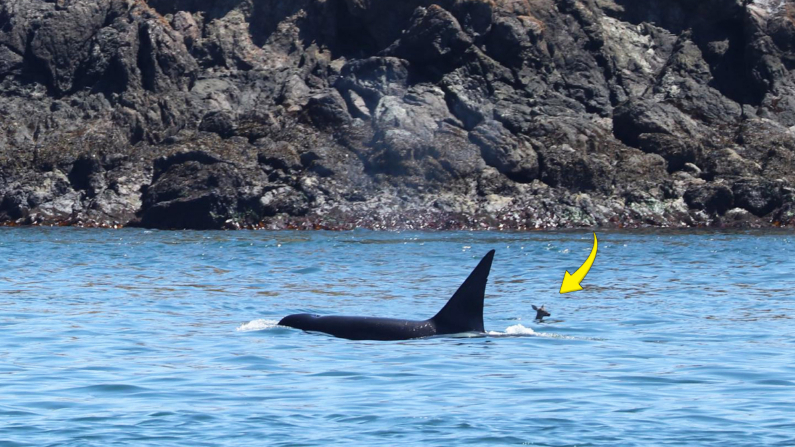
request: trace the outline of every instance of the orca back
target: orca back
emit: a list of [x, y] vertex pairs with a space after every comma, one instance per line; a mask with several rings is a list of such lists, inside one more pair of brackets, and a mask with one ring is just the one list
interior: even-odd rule
[[485, 290], [493, 258], [495, 252], [491, 249], [440, 311], [431, 319], [418, 321], [373, 317], [345, 316], [323, 316], [308, 314], [297, 314], [284, 317], [278, 324], [303, 330], [323, 332], [338, 337], [357, 340], [402, 340], [439, 335], [469, 332], [484, 332], [483, 313]]

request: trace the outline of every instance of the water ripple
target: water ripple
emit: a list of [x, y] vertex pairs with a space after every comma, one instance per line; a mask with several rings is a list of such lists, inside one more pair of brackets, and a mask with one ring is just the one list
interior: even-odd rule
[[[600, 252], [581, 293], [558, 295], [562, 271], [576, 269], [588, 254], [593, 236], [588, 232], [473, 233], [175, 232], [130, 230], [30, 229], [0, 229], [0, 446], [194, 445], [198, 446], [267, 445], [531, 445], [552, 446], [795, 445], [794, 379], [795, 315], [790, 232], [635, 231], [600, 234]], [[486, 251], [497, 248], [484, 314], [487, 332], [398, 342], [349, 341], [277, 326], [281, 316], [301, 312], [423, 319], [435, 314]], [[534, 323], [532, 305], [545, 305], [554, 314], [544, 324]]]

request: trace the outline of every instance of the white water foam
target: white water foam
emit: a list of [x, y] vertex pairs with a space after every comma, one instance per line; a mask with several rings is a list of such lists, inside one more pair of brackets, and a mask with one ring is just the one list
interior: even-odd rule
[[542, 334], [537, 333], [532, 329], [519, 324], [518, 324], [507, 327], [504, 332], [494, 331], [488, 331], [487, 334], [491, 336], [537, 336]]
[[258, 331], [272, 329], [278, 326], [278, 320], [273, 320], [257, 319], [241, 325], [236, 330], [240, 332]]
[[541, 337], [576, 340], [578, 338], [570, 336], [553, 333], [541, 332], [537, 332], [530, 328], [526, 327], [521, 324], [518, 324], [507, 327], [504, 332], [492, 331], [487, 332], [487, 335], [494, 337], [519, 337], [526, 336]]
[[538, 335], [532, 328], [528, 328], [520, 324], [515, 324], [517, 325], [510, 326], [505, 330], [505, 334], [510, 335]]

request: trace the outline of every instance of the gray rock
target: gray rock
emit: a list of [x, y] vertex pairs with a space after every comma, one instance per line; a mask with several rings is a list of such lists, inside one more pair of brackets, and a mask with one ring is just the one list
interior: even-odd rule
[[759, 217], [764, 217], [783, 204], [783, 197], [780, 185], [774, 182], [763, 179], [742, 179], [734, 183], [732, 189], [734, 197], [734, 202], [737, 207], [744, 209]]
[[726, 212], [720, 221], [720, 225], [732, 228], [758, 228], [764, 225], [762, 221], [757, 217], [745, 209], [739, 208], [735, 208]]
[[734, 197], [731, 189], [726, 185], [715, 183], [708, 183], [701, 185], [694, 185], [686, 191], [684, 198], [688, 205], [692, 208], [720, 214], [724, 213], [733, 207]]
[[201, 229], [222, 228], [229, 218], [255, 224], [261, 217], [257, 212], [258, 200], [247, 197], [253, 187], [266, 183], [262, 171], [253, 166], [238, 166], [223, 160], [207, 152], [195, 151], [179, 153], [158, 159], [155, 164], [155, 172], [151, 185], [147, 187], [143, 197], [140, 219], [136, 224], [147, 227], [170, 229], [196, 228]]
[[761, 171], [760, 165], [739, 155], [737, 151], [733, 149], [728, 148], [713, 151], [704, 157], [703, 165], [706, 171], [710, 176], [727, 178], [738, 177], [746, 177], [758, 175]]
[[525, 140], [516, 137], [498, 122], [491, 120], [476, 127], [470, 134], [470, 139], [480, 148], [483, 158], [488, 165], [492, 166], [512, 180], [521, 183], [529, 183], [538, 178], [539, 172], [538, 156], [529, 143]]

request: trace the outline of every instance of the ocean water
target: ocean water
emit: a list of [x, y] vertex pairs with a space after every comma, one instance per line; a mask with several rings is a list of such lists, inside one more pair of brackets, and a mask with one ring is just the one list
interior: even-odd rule
[[[167, 232], [136, 230], [24, 229], [0, 229], [0, 446], [61, 446], [154, 445], [209, 446], [452, 445], [627, 446], [795, 446], [795, 235], [791, 232], [599, 232], [599, 252], [582, 291], [561, 296], [558, 291], [564, 270], [575, 271], [592, 249], [591, 232], [457, 233], [293, 232]], [[436, 313], [480, 259], [491, 248], [497, 249], [486, 297], [485, 336], [450, 336], [398, 342], [351, 341], [276, 326], [283, 315], [300, 312], [424, 319]], [[544, 323], [533, 323], [532, 305], [546, 305], [553, 315]]]

